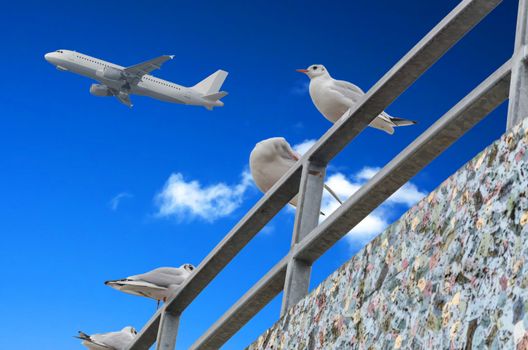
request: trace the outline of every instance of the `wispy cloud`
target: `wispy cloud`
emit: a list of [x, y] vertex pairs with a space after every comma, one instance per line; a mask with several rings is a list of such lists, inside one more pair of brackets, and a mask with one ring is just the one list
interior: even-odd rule
[[309, 89], [309, 80], [300, 80], [296, 81], [292, 88], [291, 87], [290, 92], [294, 95], [304, 95], [308, 93]]
[[195, 180], [186, 181], [181, 173], [175, 173], [170, 176], [161, 192], [156, 195], [155, 200], [158, 207], [158, 211], [157, 215], [161, 217], [175, 217], [180, 220], [194, 219], [197, 218], [210, 222], [229, 215], [241, 205], [244, 193], [253, 183], [250, 173], [246, 169], [241, 176], [241, 181], [237, 184], [230, 186], [223, 183], [218, 183], [206, 186], [202, 186], [199, 181]]
[[121, 192], [112, 198], [109, 203], [111, 210], [116, 211], [118, 208], [122, 200], [128, 198], [132, 198], [133, 196], [132, 194], [125, 192]]

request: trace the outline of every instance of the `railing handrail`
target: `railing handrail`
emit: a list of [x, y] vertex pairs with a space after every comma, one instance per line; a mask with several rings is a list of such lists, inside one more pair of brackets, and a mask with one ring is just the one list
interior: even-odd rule
[[[179, 315], [238, 253], [298, 192], [303, 165], [310, 162], [325, 166], [378, 115], [412, 84], [470, 30], [497, 6], [503, 0], [464, 0], [458, 5], [373, 86], [356, 106], [350, 110], [327, 131], [314, 145], [247, 213], [209, 254], [171, 299], [151, 318], [127, 350], [148, 349], [155, 341], [163, 314]], [[409, 161], [410, 153], [420, 149], [424, 152], [438, 152], [435, 156], [428, 155], [424, 157], [426, 164], [433, 159], [472, 126], [508, 97], [508, 92], [504, 93], [504, 86], [509, 84], [512, 62], [508, 61], [470, 94], [412, 143], [323, 222], [301, 241], [267, 274], [262, 278], [191, 347], [199, 350], [215, 336], [217, 340], [214, 346], [224, 342], [241, 327], [240, 322], [229, 329], [223, 328], [233, 316], [241, 317], [242, 325], [282, 290], [289, 259], [295, 258], [313, 262], [349, 230], [365, 217], [387, 197], [388, 190], [382, 191], [366, 205], [366, 195], [371, 194], [376, 184], [385, 181], [391, 191], [395, 191], [425, 165], [421, 164], [410, 170], [402, 170], [401, 163]], [[436, 149], [426, 147], [436, 136], [442, 145], [435, 145]], [[474, 108], [475, 115], [468, 118], [465, 108]], [[456, 127], [451, 136], [442, 134], [450, 127]], [[388, 179], [396, 172], [400, 172], [395, 182]], [[253, 310], [241, 310], [252, 303]], [[168, 349], [174, 346], [163, 346], [158, 348]], [[351, 219], [351, 212], [358, 214]], [[262, 300], [256, 303], [256, 296]]]

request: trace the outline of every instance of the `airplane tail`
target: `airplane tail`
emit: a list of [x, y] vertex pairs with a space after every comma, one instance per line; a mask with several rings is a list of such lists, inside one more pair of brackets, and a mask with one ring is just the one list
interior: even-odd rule
[[219, 70], [214, 73], [203, 80], [191, 88], [192, 89], [204, 95], [212, 95], [218, 93], [220, 89], [228, 74], [227, 71]]

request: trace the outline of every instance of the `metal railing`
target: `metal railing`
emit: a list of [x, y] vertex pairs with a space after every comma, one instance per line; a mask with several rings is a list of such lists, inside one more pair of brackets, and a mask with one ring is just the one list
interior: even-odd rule
[[284, 290], [281, 316], [307, 294], [312, 264], [324, 253], [390, 196], [459, 138], [509, 97], [510, 101], [507, 128], [511, 127], [528, 115], [528, 68], [526, 62], [528, 55], [528, 0], [520, 0], [515, 47], [512, 59], [505, 63], [416, 139], [347, 200], [323, 222], [318, 225], [324, 175], [327, 164], [377, 116], [468, 32], [498, 5], [502, 0], [464, 0], [454, 9], [369, 90], [362, 100], [338, 120], [298, 162], [268, 191], [209, 254], [171, 299], [160, 308], [142, 329], [128, 350], [147, 350], [155, 341], [157, 350], [173, 350], [175, 346], [180, 315], [215, 277], [280, 210], [299, 192], [299, 196], [290, 251], [191, 346], [193, 350], [218, 349], [278, 294]]

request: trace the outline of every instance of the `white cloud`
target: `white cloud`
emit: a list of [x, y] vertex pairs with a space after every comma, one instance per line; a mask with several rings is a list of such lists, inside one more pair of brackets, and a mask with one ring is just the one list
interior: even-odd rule
[[404, 185], [389, 198], [391, 202], [404, 204], [410, 207], [423, 198], [427, 194], [417, 189], [419, 188], [414, 184], [409, 182]]
[[355, 178], [359, 180], [369, 180], [381, 169], [378, 167], [363, 167], [355, 176]]
[[186, 181], [181, 173], [172, 174], [167, 181], [162, 191], [156, 196], [155, 200], [158, 207], [158, 216], [163, 217], [175, 217], [181, 220], [187, 219], [200, 218], [210, 222], [214, 221], [219, 218], [227, 216], [239, 207], [242, 202], [244, 193], [253, 183], [250, 173], [247, 170], [242, 173], [242, 178], [240, 183], [232, 186], [229, 186], [223, 183], [219, 183], [207, 186], [203, 186], [196, 180]]
[[291, 147], [298, 153], [302, 155], [305, 153], [315, 144], [316, 140], [314, 139], [309, 139], [305, 140], [299, 144], [296, 144]]
[[[365, 243], [385, 229], [394, 218], [393, 212], [396, 206], [407, 208], [412, 206], [427, 194], [419, 190], [415, 184], [411, 183], [407, 183], [390, 197], [380, 206], [359, 223], [354, 229], [350, 231], [346, 237], [352, 243], [358, 242]], [[344, 174], [339, 172], [331, 175], [327, 178], [326, 184], [344, 201], [353, 194], [367, 181], [375, 175], [379, 168], [369, 167], [365, 167], [352, 176], [348, 177]], [[340, 206], [329, 194], [325, 192], [322, 203], [321, 210], [327, 215], [320, 218], [323, 220]]]
[[117, 210], [120, 203], [123, 199], [133, 197], [132, 195], [126, 192], [121, 192], [123, 193], [120, 193], [115, 196], [110, 200], [109, 205], [112, 210], [115, 211]]

